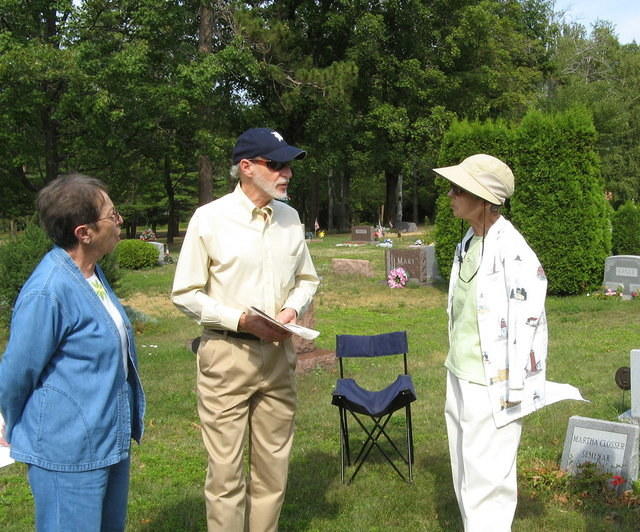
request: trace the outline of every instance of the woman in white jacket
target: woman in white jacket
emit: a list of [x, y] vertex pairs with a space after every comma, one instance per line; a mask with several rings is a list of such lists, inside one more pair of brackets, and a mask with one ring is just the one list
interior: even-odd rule
[[458, 165], [434, 170], [453, 184], [449, 195], [454, 216], [468, 222], [471, 226], [457, 247], [450, 280], [448, 306], [450, 347], [445, 364], [448, 373], [445, 412], [454, 487], [465, 530], [469, 532], [487, 531], [502, 532], [510, 530], [517, 502], [516, 458], [521, 434], [521, 417], [545, 405], [545, 370], [547, 347], [547, 327], [544, 306], [547, 284], [544, 271], [535, 254], [512, 224], [500, 215], [499, 208], [514, 191], [514, 175], [505, 163], [490, 155], [478, 154], [467, 158]]

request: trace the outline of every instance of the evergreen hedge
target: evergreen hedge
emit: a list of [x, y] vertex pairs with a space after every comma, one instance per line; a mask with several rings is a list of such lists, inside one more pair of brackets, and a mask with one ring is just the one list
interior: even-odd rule
[[[438, 166], [443, 167], [458, 164], [468, 156], [479, 153], [486, 153], [502, 159], [509, 164], [513, 133], [504, 122], [483, 122], [455, 121], [444, 136], [438, 159]], [[455, 252], [455, 248], [461, 237], [461, 221], [455, 218], [452, 213], [447, 193], [451, 187], [450, 182], [443, 178], [436, 177], [437, 188], [440, 193], [436, 203], [435, 232], [436, 254], [439, 270], [442, 277], [448, 281]], [[462, 222], [462, 234], [466, 232], [469, 224]]]
[[633, 202], [629, 201], [620, 206], [617, 211], [613, 214], [612, 221], [612, 252], [616, 255], [640, 255], [640, 207]]
[[[536, 111], [528, 113], [519, 126], [512, 128], [501, 122], [455, 122], [445, 136], [438, 161], [440, 166], [456, 164], [474, 153], [487, 153], [503, 160], [512, 168], [515, 176], [515, 193], [502, 213], [514, 223], [539, 257], [549, 280], [548, 290], [550, 294], [578, 294], [601, 284], [605, 257], [609, 255], [611, 247], [610, 209], [606, 200], [595, 147], [596, 133], [591, 116], [584, 109], [573, 109], [560, 114], [544, 114]], [[453, 218], [446, 193], [450, 187], [445, 180], [439, 179], [440, 196], [437, 202], [436, 227], [436, 253], [441, 274], [448, 279], [456, 243], [460, 240], [460, 222]]]
[[541, 261], [548, 279], [548, 293], [559, 295], [580, 294], [601, 284], [605, 259], [611, 250], [610, 211], [605, 197], [596, 148], [596, 131], [590, 114], [585, 109], [578, 108], [555, 114], [545, 114], [535, 111], [527, 114], [518, 128], [514, 152], [516, 181], [516, 189], [511, 206], [511, 217]]

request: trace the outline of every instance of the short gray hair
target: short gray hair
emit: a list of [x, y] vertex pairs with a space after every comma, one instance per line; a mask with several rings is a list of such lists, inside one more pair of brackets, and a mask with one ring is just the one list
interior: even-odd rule
[[73, 173], [59, 176], [38, 192], [36, 203], [42, 227], [54, 243], [66, 250], [74, 249], [78, 243], [74, 230], [79, 225], [96, 223], [100, 216], [100, 211], [104, 202], [101, 192], [107, 192], [107, 186], [98, 179], [78, 173]]
[[240, 176], [239, 165], [239, 163], [232, 165], [230, 169], [230, 175], [233, 180], [239, 180]]

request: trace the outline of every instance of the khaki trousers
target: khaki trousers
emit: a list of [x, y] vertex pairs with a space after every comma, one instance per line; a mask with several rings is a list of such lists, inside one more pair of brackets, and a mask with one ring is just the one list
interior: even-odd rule
[[[287, 482], [289, 458], [292, 446], [294, 417], [296, 405], [295, 372], [296, 357], [290, 340], [277, 344], [226, 337], [214, 332], [204, 332], [198, 351], [198, 373], [197, 377], [198, 407], [204, 444], [208, 453], [208, 470], [204, 489], [207, 512], [208, 531], [249, 532], [276, 531]], [[245, 480], [243, 449], [248, 435], [249, 445], [249, 475]]]

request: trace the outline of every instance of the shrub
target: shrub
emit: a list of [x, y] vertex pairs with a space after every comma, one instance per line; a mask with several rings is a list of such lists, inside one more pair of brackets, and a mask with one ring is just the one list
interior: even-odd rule
[[615, 255], [640, 255], [640, 207], [632, 202], [626, 202], [618, 208], [613, 215], [612, 222], [612, 250]]
[[[438, 161], [440, 167], [458, 164], [467, 157], [477, 153], [487, 153], [499, 158], [508, 163], [512, 134], [508, 127], [503, 122], [489, 122], [485, 123], [462, 121], [453, 123], [443, 139]], [[454, 218], [447, 193], [450, 188], [450, 182], [440, 177], [436, 177], [437, 187], [440, 193], [436, 203], [435, 231], [436, 253], [440, 274], [444, 279], [448, 280], [456, 246], [461, 237], [461, 224], [463, 236], [468, 227], [467, 223]]]
[[23, 285], [44, 254], [51, 248], [52, 242], [41, 228], [32, 220], [27, 225], [24, 231], [15, 237], [11, 238], [4, 244], [0, 246], [0, 321], [5, 325], [9, 322], [13, 305]]
[[152, 244], [138, 239], [128, 239], [120, 242], [117, 247], [118, 262], [119, 266], [128, 269], [136, 269], [149, 268], [157, 265], [158, 259], [158, 251]]
[[[479, 123], [459, 122], [453, 124], [443, 140], [439, 161], [440, 166], [456, 164], [473, 153], [488, 153], [505, 161], [514, 171], [516, 185], [513, 197], [503, 212], [521, 232], [538, 256], [547, 274], [549, 294], [561, 295], [582, 293], [600, 284], [603, 275], [604, 261], [611, 249], [610, 207], [605, 199], [598, 158], [595, 149], [596, 133], [591, 116], [583, 109], [574, 109], [558, 114], [528, 113], [519, 126], [512, 129], [498, 122]], [[460, 234], [460, 222], [454, 220], [445, 194], [449, 187], [448, 181], [439, 179], [441, 195], [438, 199], [436, 222], [436, 252], [441, 274], [446, 278]]]
[[558, 295], [579, 294], [600, 285], [603, 276], [604, 262], [611, 249], [610, 213], [600, 173], [599, 160], [595, 149], [596, 131], [591, 117], [587, 111], [579, 108], [556, 114], [528, 113], [518, 129], [514, 156], [516, 160], [516, 189], [511, 205], [512, 218], [540, 259], [548, 278], [548, 293]]
[[[21, 288], [44, 255], [52, 247], [52, 243], [44, 231], [35, 221], [35, 217], [26, 226], [24, 231], [20, 233], [15, 237], [11, 238], [4, 244], [0, 246], [0, 323], [5, 325], [9, 322], [13, 306]], [[104, 257], [99, 263], [103, 270], [108, 281], [114, 289], [120, 277], [116, 255], [112, 253]]]
[[98, 263], [102, 269], [107, 279], [113, 290], [117, 292], [117, 288], [121, 275], [119, 269], [117, 253], [115, 249], [114, 252], [104, 256]]

